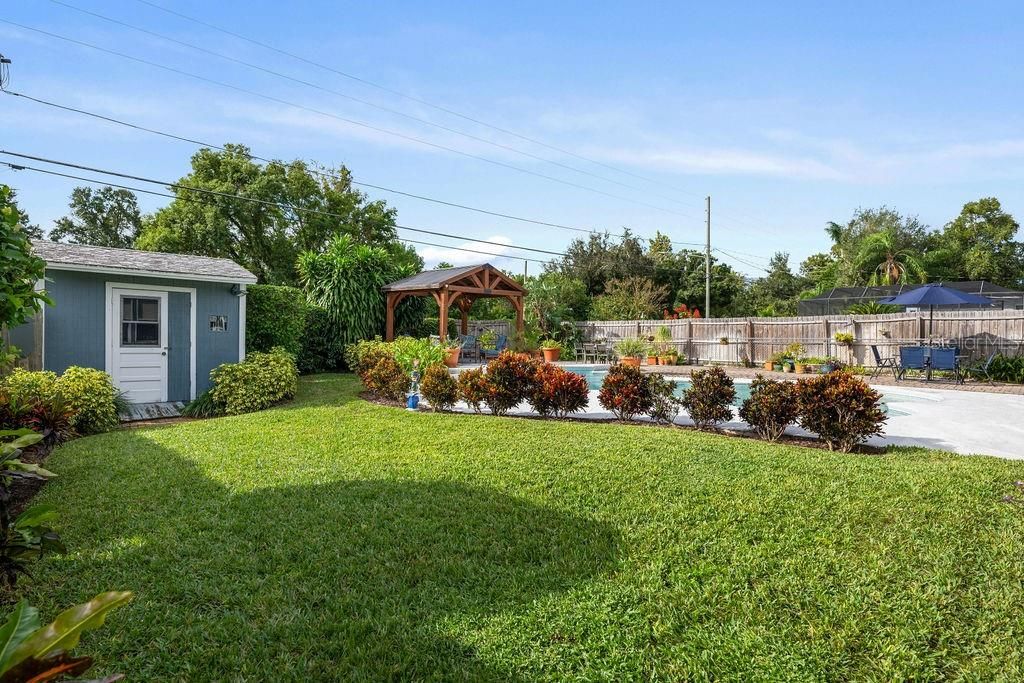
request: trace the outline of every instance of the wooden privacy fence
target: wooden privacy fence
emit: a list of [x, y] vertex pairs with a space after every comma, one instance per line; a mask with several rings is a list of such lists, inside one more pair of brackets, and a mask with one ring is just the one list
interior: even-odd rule
[[[672, 335], [672, 345], [681, 353], [701, 363], [760, 364], [792, 343], [800, 343], [809, 357], [836, 357], [848, 363], [870, 366], [876, 364], [870, 346], [875, 345], [883, 357], [898, 355], [898, 346], [928, 342], [929, 311], [873, 315], [840, 315], [767, 318], [728, 318], [633, 321], [589, 321], [576, 323], [585, 341], [608, 340], [653, 336], [659, 327], [668, 327]], [[993, 352], [1019, 356], [1024, 348], [1024, 310], [935, 312], [931, 340], [956, 346], [973, 360], [983, 359]], [[835, 342], [836, 333], [852, 334], [855, 342], [849, 347]]]

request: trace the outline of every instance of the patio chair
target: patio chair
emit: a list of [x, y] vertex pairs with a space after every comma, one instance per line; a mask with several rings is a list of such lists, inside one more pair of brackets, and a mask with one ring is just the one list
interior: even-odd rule
[[932, 348], [928, 365], [928, 376], [930, 380], [931, 372], [938, 370], [952, 372], [954, 375], [954, 379], [957, 384], [963, 383], [958, 358], [958, 349], [950, 347], [943, 348]]
[[577, 340], [573, 342], [573, 349], [575, 360], [586, 363], [586, 359], [585, 344]]
[[912, 370], [925, 371], [928, 366], [927, 360], [925, 354], [925, 348], [920, 346], [903, 346], [899, 348], [899, 364], [896, 379], [900, 380], [904, 379], [907, 371]]
[[479, 361], [480, 355], [480, 351], [477, 339], [474, 335], [460, 335], [459, 339], [461, 344], [461, 349], [460, 354], [463, 359], [468, 360], [474, 359]]
[[990, 384], [995, 383], [990, 373], [991, 367], [999, 352], [997, 351], [991, 353], [982, 364], [971, 367], [966, 367], [962, 369], [962, 378], [970, 377], [979, 381], [984, 381]]
[[895, 380], [897, 377], [898, 369], [897, 358], [893, 356], [887, 357], [882, 357], [877, 346], [878, 345], [869, 345], [875, 362], [875, 367], [872, 373], [871, 377], [876, 377], [887, 369], [892, 371]]
[[498, 335], [496, 340], [495, 349], [484, 349], [482, 352], [485, 359], [495, 358], [503, 351], [507, 348], [507, 335]]
[[594, 362], [599, 363], [604, 362], [606, 363], [611, 362], [612, 354], [612, 347], [605, 341], [598, 342], [594, 344]]

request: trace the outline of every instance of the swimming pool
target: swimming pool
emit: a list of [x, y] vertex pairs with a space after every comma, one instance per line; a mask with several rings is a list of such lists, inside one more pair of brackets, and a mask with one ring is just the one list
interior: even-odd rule
[[[608, 370], [607, 366], [562, 366], [567, 370], [586, 378], [589, 388], [594, 391], [599, 390]], [[923, 400], [908, 396], [891, 396], [883, 395], [882, 402], [882, 407], [890, 417], [903, 416], [910, 414], [890, 405], [889, 402], [913, 402]], [[736, 395], [732, 405], [739, 407], [750, 396], [751, 390], [749, 382], [741, 379], [734, 382]], [[681, 378], [672, 377], [676, 382], [675, 396], [681, 396], [690, 386], [690, 380]]]

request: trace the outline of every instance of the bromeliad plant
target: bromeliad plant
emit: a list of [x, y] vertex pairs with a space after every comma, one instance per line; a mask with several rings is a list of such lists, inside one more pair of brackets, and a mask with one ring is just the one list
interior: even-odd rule
[[482, 369], [474, 368], [461, 371], [456, 379], [460, 398], [477, 413], [482, 413], [482, 405], [488, 396], [488, 381]]
[[488, 363], [486, 372], [487, 388], [486, 404], [494, 415], [503, 415], [530, 397], [537, 382], [538, 361], [525, 354], [505, 351]]
[[457, 382], [451, 375], [448, 368], [443, 364], [436, 363], [426, 368], [419, 386], [420, 393], [427, 400], [434, 411], [450, 411], [459, 400], [459, 388]]
[[[89, 601], [64, 611], [51, 623], [43, 625], [37, 609], [30, 606], [23, 600], [18, 603], [0, 629], [0, 680], [4, 683], [41, 683], [59, 680], [69, 676], [79, 677], [93, 665], [92, 657], [74, 657], [69, 652], [79, 644], [81, 635], [86, 631], [100, 628], [110, 611], [129, 602], [133, 595], [129, 592], [108, 592], [99, 594]], [[116, 675], [95, 683], [110, 683], [121, 680], [122, 676]]]

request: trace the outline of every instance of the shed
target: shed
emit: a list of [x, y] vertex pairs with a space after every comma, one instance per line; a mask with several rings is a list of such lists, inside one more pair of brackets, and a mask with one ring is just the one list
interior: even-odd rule
[[32, 322], [9, 331], [9, 338], [27, 359], [29, 368], [50, 370], [59, 373], [74, 365], [106, 370], [131, 403], [188, 401], [209, 388], [209, 372], [219, 365], [245, 359], [245, 287], [258, 281], [254, 275], [230, 259], [59, 243], [39, 240], [32, 242], [35, 253], [46, 262], [45, 279], [37, 284], [53, 301]]

